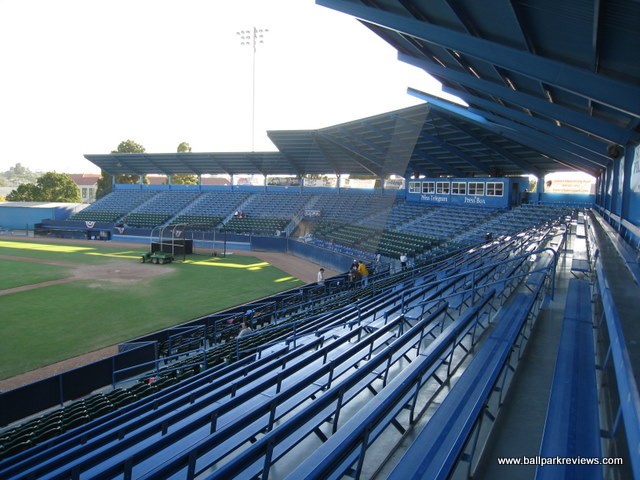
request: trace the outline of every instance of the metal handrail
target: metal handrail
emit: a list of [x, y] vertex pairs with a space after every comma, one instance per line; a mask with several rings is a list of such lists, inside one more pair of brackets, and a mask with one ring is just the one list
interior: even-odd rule
[[513, 257], [503, 261], [486, 265], [470, 270], [456, 274], [454, 274], [448, 277], [412, 288], [404, 290], [402, 294], [402, 309], [405, 310], [405, 297], [409, 294], [419, 290], [424, 290], [429, 287], [437, 285], [443, 282], [475, 274], [477, 272], [487, 269], [492, 269], [500, 265], [505, 264], [536, 255], [549, 250], [553, 256], [553, 262], [548, 268], [553, 267], [552, 279], [551, 298], [553, 298], [553, 294], [555, 287], [555, 268], [557, 264], [557, 251], [549, 247], [545, 247], [545, 248]]

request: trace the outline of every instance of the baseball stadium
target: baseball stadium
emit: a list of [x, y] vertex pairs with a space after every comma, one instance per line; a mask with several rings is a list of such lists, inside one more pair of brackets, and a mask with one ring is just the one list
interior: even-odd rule
[[[353, 17], [397, 50], [399, 60], [425, 70], [467, 106], [414, 89], [407, 91], [424, 103], [317, 129], [266, 131], [278, 151], [85, 154], [85, 158], [113, 179], [109, 193], [81, 209], [60, 203], [3, 202], [0, 209], [0, 478], [5, 479], [477, 479], [640, 479], [640, 315], [640, 35], [640, 2], [624, 0], [553, 2], [475, 2], [468, 0], [315, 0], [317, 4]], [[557, 190], [547, 175], [570, 170], [594, 178], [587, 191]], [[198, 184], [146, 184], [144, 176], [193, 175]], [[203, 180], [224, 174], [231, 179], [229, 185], [213, 185]], [[138, 176], [139, 183], [117, 183], [120, 175]]]

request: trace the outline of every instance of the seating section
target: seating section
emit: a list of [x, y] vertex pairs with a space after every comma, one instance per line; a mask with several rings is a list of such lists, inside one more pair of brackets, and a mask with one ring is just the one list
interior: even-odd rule
[[429, 204], [414, 204], [405, 202], [400, 200], [396, 200], [392, 207], [387, 211], [382, 210], [373, 214], [363, 221], [367, 225], [381, 229], [390, 230], [400, 228], [405, 225], [432, 211], [435, 207]]
[[121, 191], [115, 191], [108, 194], [83, 210], [73, 215], [68, 219], [71, 221], [88, 221], [115, 222], [123, 217], [128, 213], [143, 204], [143, 203], [157, 195], [157, 192], [145, 191], [135, 191], [123, 190]]
[[[555, 266], [551, 252], [532, 254], [548, 245], [558, 251], [564, 231], [558, 222], [573, 211], [567, 207], [522, 206], [508, 212], [464, 206], [413, 205], [387, 195], [270, 193], [132, 192], [112, 192], [81, 214], [142, 227], [191, 222], [193, 229], [221, 228], [244, 233], [275, 234], [303, 218], [305, 207], [321, 212], [313, 222], [314, 243], [330, 248], [342, 248], [360, 258], [383, 256], [393, 260], [406, 253], [414, 260], [411, 268], [397, 272], [387, 267], [371, 274], [367, 285], [349, 282], [345, 274], [329, 279], [321, 286], [312, 284], [222, 312], [212, 314], [153, 335], [159, 359], [136, 368], [136, 376], [116, 376], [112, 387], [5, 429], [0, 435], [0, 477], [5, 478], [140, 478], [197, 478], [264, 478], [280, 461], [295, 465], [289, 478], [331, 478], [346, 475], [360, 477], [365, 459], [384, 459], [389, 451], [376, 451], [376, 440], [404, 434], [422, 414], [415, 405], [434, 405], [425, 424], [391, 478], [411, 478], [415, 471], [429, 471], [429, 478], [448, 478], [461, 459], [474, 457], [467, 440], [474, 437], [481, 414], [496, 405], [494, 395], [502, 396], [517, 364], [512, 353], [523, 348]], [[566, 344], [558, 361], [558, 378], [567, 377], [565, 356], [582, 350], [571, 343], [586, 340], [587, 325], [579, 322], [572, 301], [567, 303]], [[553, 416], [555, 405], [565, 405], [567, 395], [553, 394], [544, 444], [563, 437], [552, 430], [561, 421]], [[592, 391], [576, 392], [585, 399], [577, 417], [593, 406]], [[251, 321], [254, 332], [238, 337], [241, 321]], [[584, 291], [584, 284], [572, 283], [570, 299]], [[584, 433], [593, 441], [597, 429]], [[566, 456], [587, 454], [566, 450]]]
[[322, 219], [332, 221], [346, 223], [355, 223], [360, 220], [370, 216], [379, 214], [391, 208], [393, 204], [397, 201], [395, 196], [387, 195], [374, 195], [350, 193], [343, 194], [327, 194], [319, 195], [312, 209], [320, 211]]
[[323, 220], [315, 223], [313, 233], [322, 246], [331, 246], [331, 244], [340, 244], [350, 247], [355, 251], [360, 251], [375, 254], [380, 254], [390, 258], [398, 258], [404, 253], [414, 257], [425, 251], [434, 247], [441, 243], [438, 239], [395, 230], [382, 230], [362, 224], [348, 224]]
[[313, 223], [313, 233], [315, 238], [310, 241], [322, 247], [333, 249], [352, 256], [370, 259], [379, 254], [390, 259], [398, 259], [403, 252], [420, 263], [450, 251], [467, 248], [485, 240], [488, 232], [494, 236], [511, 235], [530, 228], [541, 227], [573, 213], [570, 207], [540, 207], [528, 206], [511, 212], [465, 205], [427, 206], [397, 202], [376, 213], [352, 222], [337, 221], [323, 217]]
[[199, 192], [171, 191], [166, 191], [157, 194], [125, 217], [124, 221], [127, 225], [135, 227], [153, 227], [161, 225], [165, 223], [192, 202], [199, 196]]
[[251, 195], [248, 201], [243, 204], [236, 215], [226, 222], [224, 228], [229, 231], [242, 232], [253, 232], [273, 234], [279, 231], [283, 231], [295, 216], [300, 214], [311, 197], [305, 194], [273, 194], [265, 193]]
[[526, 229], [539, 227], [551, 221], [561, 218], [572, 217], [576, 210], [570, 206], [558, 206], [535, 205], [525, 204], [507, 211], [498, 212], [484, 223], [471, 229], [464, 236], [468, 238], [483, 238], [486, 233], [491, 233], [494, 235], [512, 235]]
[[486, 208], [463, 205], [447, 205], [434, 208], [413, 220], [402, 225], [401, 230], [436, 238], [449, 238], [460, 235], [472, 228], [484, 223], [495, 216], [497, 210], [492, 208]]
[[[500, 290], [524, 288], [529, 269], [539, 270], [533, 261], [524, 261], [529, 244], [554, 237], [550, 228], [451, 255], [444, 260], [392, 274], [387, 271], [372, 275], [367, 286], [350, 284], [343, 275], [327, 280], [323, 287], [313, 284], [241, 307], [204, 317], [166, 332], [158, 347], [163, 357], [145, 373], [123, 382], [118, 386], [77, 401], [4, 432], [0, 464], [0, 477], [46, 478], [52, 476], [83, 478], [172, 478], [257, 478], [281, 462], [303, 466], [313, 442], [334, 444], [363, 413], [379, 403], [368, 401], [376, 394], [386, 395], [410, 371], [419, 372], [420, 383], [437, 396], [443, 381], [450, 381], [477, 345], [484, 345], [484, 333], [491, 327], [507, 299]], [[255, 328], [252, 334], [237, 338], [238, 322], [249, 317]], [[381, 422], [402, 433], [409, 427], [403, 416]], [[553, 266], [535, 274], [542, 293]], [[395, 402], [402, 413], [417, 405], [409, 398]], [[347, 462], [344, 471], [357, 470], [359, 462]], [[370, 457], [382, 459], [387, 455], [377, 452]], [[370, 436], [386, 435], [382, 430]]]
[[209, 230], [219, 226], [222, 221], [240, 208], [250, 195], [243, 193], [232, 192], [226, 193], [211, 192], [203, 194], [174, 218], [172, 222], [177, 224], [186, 223], [194, 224], [188, 228], [195, 230]]

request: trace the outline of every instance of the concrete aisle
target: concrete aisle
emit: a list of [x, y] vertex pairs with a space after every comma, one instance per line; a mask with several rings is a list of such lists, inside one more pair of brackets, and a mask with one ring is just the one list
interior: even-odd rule
[[535, 477], [536, 465], [498, 465], [497, 459], [501, 457], [535, 457], [539, 452], [555, 365], [568, 285], [571, 274], [570, 270], [573, 257], [586, 258], [586, 245], [584, 240], [570, 235], [567, 250], [562, 251], [556, 273], [556, 287], [554, 299], [543, 307], [538, 318], [516, 376], [503, 406], [475, 478], [486, 479], [507, 478], [511, 480], [529, 480]]

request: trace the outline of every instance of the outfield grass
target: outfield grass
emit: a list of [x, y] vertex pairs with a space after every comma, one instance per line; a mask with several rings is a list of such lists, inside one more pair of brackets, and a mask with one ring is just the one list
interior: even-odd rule
[[[0, 379], [5, 378], [121, 342], [211, 313], [301, 285], [301, 281], [256, 258], [243, 256], [219, 258], [193, 256], [184, 263], [173, 263], [168, 265], [139, 264], [139, 268], [164, 269], [170, 273], [133, 282], [112, 282], [104, 280], [86, 280], [49, 286], [0, 296]], [[58, 243], [53, 250], [32, 247], [24, 248], [26, 244], [11, 245], [0, 241], [0, 255], [60, 260], [78, 263], [137, 262], [137, 254], [143, 252], [145, 248], [131, 249], [100, 244], [87, 250], [64, 250]], [[49, 270], [50, 265], [34, 264], [29, 262], [7, 261], [14, 270], [20, 266], [25, 268], [25, 278], [33, 278], [38, 283], [46, 275], [67, 276], [72, 269]], [[42, 268], [42, 274], [32, 269], [34, 265]]]

